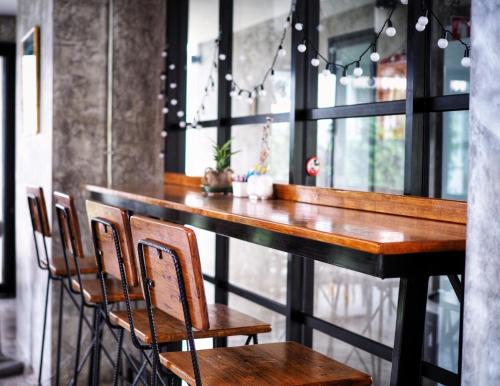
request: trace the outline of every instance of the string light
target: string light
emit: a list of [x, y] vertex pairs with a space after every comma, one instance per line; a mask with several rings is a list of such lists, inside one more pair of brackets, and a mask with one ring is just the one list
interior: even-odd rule
[[302, 31], [303, 29], [303, 24], [298, 22], [298, 23], [295, 24], [295, 29], [298, 31]]
[[444, 49], [448, 47], [447, 32], [445, 31], [443, 31], [442, 37], [438, 40], [437, 44], [439, 48]]
[[166, 132], [168, 131], [162, 130], [161, 135], [162, 138], [166, 138], [168, 133]]
[[[445, 50], [448, 46], [449, 42], [447, 38], [449, 34], [453, 36], [452, 32], [445, 28], [442, 22], [432, 10], [429, 8], [425, 10], [425, 15], [419, 17], [415, 27], [417, 31], [421, 32], [425, 30], [426, 27], [429, 22], [429, 16], [431, 16], [437, 23], [441, 29], [441, 38], [437, 42], [437, 46], [441, 49]], [[461, 65], [466, 68], [468, 68], [471, 66], [470, 53], [471, 47], [466, 42], [459, 38], [456, 39], [465, 49], [463, 58], [461, 60]]]
[[264, 97], [268, 94], [267, 93], [265, 89], [264, 90], [264, 85], [261, 85], [259, 91], [259, 96]]
[[176, 89], [177, 88], [177, 84], [175, 83], [170, 83], [169, 87], [172, 89]]
[[349, 82], [349, 78], [347, 76], [347, 68], [344, 68], [343, 71], [342, 75], [339, 81], [341, 85], [346, 86], [347, 86]]
[[170, 64], [168, 68], [170, 69], [168, 70], [174, 70], [176, 68], [175, 64]]
[[169, 111], [168, 107], [163, 107], [162, 109], [162, 113], [165, 114], [167, 114]]
[[219, 55], [219, 60], [221, 61], [225, 61], [226, 59], [226, 55], [222, 53], [220, 54]]
[[331, 75], [330, 66], [329, 62], [328, 64], [327, 62], [325, 68], [322, 72], [323, 76], [327, 76]]
[[285, 57], [287, 53], [285, 49], [284, 49], [282, 45], [280, 45], [278, 50], [278, 54], [282, 57]]
[[303, 42], [297, 46], [297, 50], [301, 53], [302, 53], [306, 52], [307, 48], [306, 44], [305, 44], [306, 42], [305, 41]]
[[184, 111], [180, 110], [177, 112], [177, 116], [180, 118], [184, 117]]
[[180, 121], [179, 123], [179, 127], [181, 128], [185, 128], [186, 126], [186, 122], [184, 121]]
[[316, 57], [315, 57], [311, 59], [311, 65], [314, 67], [318, 67], [320, 63], [320, 60]]
[[387, 28], [385, 32], [388, 37], [394, 37], [396, 34], [397, 33], [396, 29], [393, 25], [392, 21], [389, 19], [388, 21]]
[[401, 4], [406, 5], [408, 5], [408, 0], [400, 0]]
[[359, 61], [358, 61], [354, 70], [353, 69], [353, 74], [355, 77], [359, 77], [363, 75], [363, 70], [360, 66], [360, 65]]
[[380, 59], [380, 55], [376, 50], [376, 46], [374, 45], [372, 49], [372, 53], [370, 55], [370, 60], [373, 62], [378, 62]]
[[225, 75], [226, 82], [227, 81], [232, 81], [233, 79], [232, 74], [228, 73]]
[[176, 106], [178, 103], [177, 99], [174, 98], [170, 100], [170, 103], [172, 106]]

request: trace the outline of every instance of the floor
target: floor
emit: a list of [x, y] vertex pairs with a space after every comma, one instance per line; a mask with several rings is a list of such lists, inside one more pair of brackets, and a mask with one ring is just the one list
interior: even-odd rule
[[[16, 320], [15, 299], [0, 299], [0, 350], [5, 355], [11, 358], [20, 358], [21, 354], [17, 351], [16, 344]], [[37, 385], [37, 380], [30, 368], [25, 369], [25, 373], [19, 376], [0, 379], [0, 386], [20, 386]]]

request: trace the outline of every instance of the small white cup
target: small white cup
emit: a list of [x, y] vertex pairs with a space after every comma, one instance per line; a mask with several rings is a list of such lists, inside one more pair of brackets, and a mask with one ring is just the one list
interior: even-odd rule
[[247, 189], [248, 185], [248, 182], [234, 181], [232, 183], [233, 196], [236, 197], [248, 197]]

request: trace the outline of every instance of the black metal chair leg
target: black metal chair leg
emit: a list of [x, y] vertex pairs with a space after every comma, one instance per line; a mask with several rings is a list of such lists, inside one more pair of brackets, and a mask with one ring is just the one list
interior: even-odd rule
[[119, 333], [117, 351], [113, 381], [113, 386], [118, 386], [118, 381], [120, 376], [121, 364], [121, 356], [123, 341], [124, 334], [124, 330], [120, 329]]
[[92, 373], [91, 373], [93, 381], [92, 384], [94, 386], [98, 386], [99, 384], [100, 361], [101, 341], [101, 332], [102, 316], [99, 307], [96, 307], [97, 316], [96, 317], [95, 339], [93, 356], [93, 360]]
[[39, 370], [38, 379], [38, 385], [42, 385], [41, 381], [44, 351], [45, 342], [46, 330], [47, 319], [48, 303], [49, 293], [51, 281], [50, 276], [48, 276], [46, 289], [45, 300], [45, 306], [44, 317], [42, 335], [42, 340], [40, 358]]
[[[93, 378], [94, 364], [95, 344], [95, 339], [93, 345], [94, 346], [90, 352], [89, 368], [88, 385], [89, 386], [93, 386], [93, 382], [94, 382]], [[92, 330], [93, 334], [95, 334], [97, 322], [97, 315], [99, 311], [96, 306], [93, 310], [93, 315]]]
[[76, 345], [75, 362], [74, 373], [72, 383], [72, 385], [78, 385], [79, 365], [80, 359], [81, 341], [82, 329], [83, 325], [84, 311], [84, 306], [82, 303], [80, 307], [79, 318], [78, 326], [77, 339]]
[[60, 284], [59, 304], [58, 327], [57, 343], [56, 376], [56, 386], [60, 386], [60, 375], [61, 353], [62, 338], [63, 322], [63, 312], [64, 290], [64, 283], [61, 279]]

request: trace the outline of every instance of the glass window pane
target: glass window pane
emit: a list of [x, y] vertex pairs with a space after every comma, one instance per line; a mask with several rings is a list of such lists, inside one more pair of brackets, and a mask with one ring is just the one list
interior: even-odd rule
[[282, 303], [286, 303], [287, 253], [283, 252], [240, 240], [230, 238], [230, 265], [229, 278], [231, 283]]
[[[230, 307], [254, 317], [264, 322], [270, 323], [272, 327], [272, 331], [268, 333], [258, 335], [259, 343], [282, 342], [286, 340], [286, 332], [285, 334], [286, 321], [285, 316], [274, 312], [268, 309], [258, 305], [234, 294], [230, 293], [228, 303]], [[246, 337], [238, 336], [228, 338], [228, 346], [240, 346], [244, 344]]]
[[331, 120], [318, 120], [318, 147], [317, 152], [321, 165], [320, 172], [317, 178], [317, 186], [328, 187], [334, 187], [339, 189], [382, 192], [400, 194], [404, 191], [404, 160], [405, 138], [405, 115], [401, 115]]
[[[189, 12], [187, 58], [187, 98], [186, 117], [187, 121], [191, 121], [202, 103], [205, 108], [201, 111], [200, 120], [216, 119], [217, 115], [217, 69], [213, 68], [214, 61], [217, 61], [217, 52], [214, 42], [218, 38], [219, 30], [219, 22], [218, 18], [219, 8], [219, 0], [189, 0]], [[211, 81], [207, 83], [210, 74], [212, 75], [213, 85]], [[208, 94], [204, 97], [206, 85], [208, 88]]]
[[344, 342], [317, 331], [313, 330], [313, 349], [326, 355], [340, 362], [371, 375], [373, 379], [373, 385], [377, 386], [390, 385], [391, 363], [352, 346]]
[[202, 176], [207, 167], [214, 167], [215, 163], [213, 159], [213, 155], [212, 146], [217, 142], [217, 128], [188, 129], [186, 131], [186, 149], [185, 172], [187, 175], [194, 176]]
[[[383, 32], [379, 38], [376, 50], [380, 56], [379, 62], [375, 63], [370, 60], [371, 49], [366, 53], [360, 62], [360, 66], [363, 70], [363, 75], [356, 79], [352, 74], [354, 66], [350, 66], [347, 72], [349, 82], [345, 86], [339, 83], [344, 71], [339, 67], [332, 69], [332, 73], [323, 72], [321, 66], [318, 78], [318, 107], [329, 107], [333, 106], [406, 99], [406, 47], [407, 7], [398, 4], [390, 20], [397, 31], [395, 37], [389, 37]], [[384, 24], [392, 9], [376, 5], [376, 0], [356, 0], [350, 1], [320, 0], [319, 52], [331, 62], [345, 65], [359, 59], [360, 55], [372, 44]]]
[[387, 345], [392, 346], [394, 342], [394, 338], [399, 285], [399, 279], [391, 279], [383, 280], [316, 261], [315, 266], [314, 300], [314, 315], [322, 319]]
[[[290, 0], [234, 0], [233, 55], [233, 73], [234, 81], [243, 89], [251, 90], [261, 84], [267, 71], [272, 63], [273, 57], [278, 47], [283, 31], [283, 27], [290, 8]], [[232, 107], [232, 116], [242, 116], [258, 114], [290, 112], [290, 68], [291, 64], [290, 47], [290, 30], [288, 30], [283, 46], [286, 51], [286, 56], [279, 56], [275, 66], [275, 74], [268, 77], [264, 85], [266, 92], [265, 96], [256, 96], [249, 104], [248, 95], [241, 95], [233, 98]]]
[[215, 233], [211, 232], [188, 225], [186, 226], [194, 230], [197, 240], [202, 270], [202, 272], [211, 276], [215, 276]]
[[[236, 174], [244, 174], [253, 169], [258, 162], [261, 149], [262, 129], [262, 125], [241, 125], [232, 127], [232, 136], [233, 140], [232, 147], [233, 151], [239, 152], [231, 157], [231, 166]], [[288, 182], [289, 172], [289, 153], [290, 127], [289, 123], [276, 123], [271, 125], [270, 158], [270, 168], [268, 172], [273, 178], [275, 182]]]
[[429, 22], [432, 23], [431, 60], [431, 69], [438, 69], [435, 71], [431, 71], [432, 81], [431, 80], [432, 95], [444, 95], [470, 93], [470, 68], [462, 66], [462, 58], [464, 57], [465, 47], [460, 43], [459, 39], [470, 45], [471, 26], [470, 25], [470, 16], [471, 0], [457, 0], [455, 1], [439, 1], [433, 2], [433, 10], [443, 24], [446, 29], [453, 32], [446, 37], [449, 43], [446, 49], [442, 49], [437, 46], [437, 41], [441, 38], [442, 31], [437, 22], [432, 17]]
[[[468, 163], [469, 147], [469, 111], [455, 111], [449, 112], [432, 114], [433, 118], [436, 119], [435, 124], [439, 127], [442, 123], [443, 143], [442, 156], [443, 161], [442, 172], [442, 197], [452, 199], [466, 200], [467, 196], [468, 182], [468, 171], [469, 167]], [[439, 120], [443, 121], [440, 124]]]
[[460, 319], [460, 304], [447, 276], [442, 277], [432, 277], [430, 281], [430, 288], [427, 305], [425, 341], [424, 348], [424, 360], [456, 373], [458, 370], [458, 350]]

